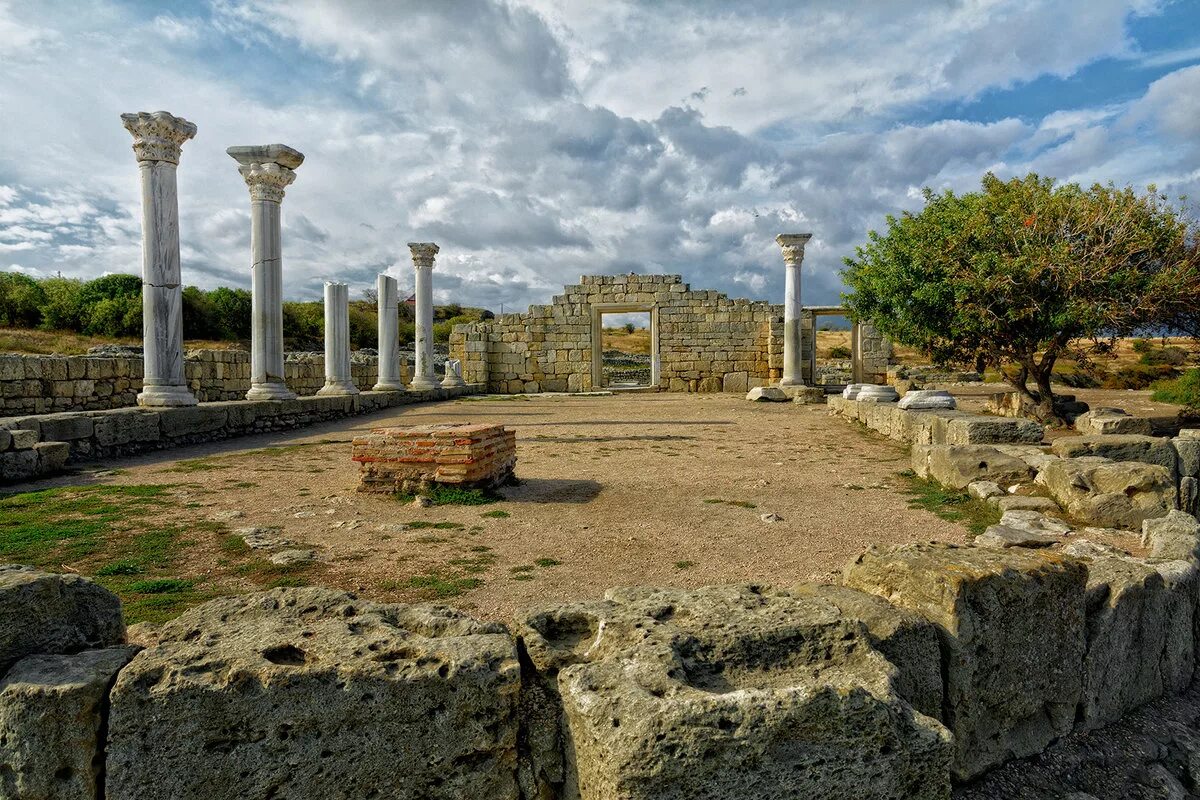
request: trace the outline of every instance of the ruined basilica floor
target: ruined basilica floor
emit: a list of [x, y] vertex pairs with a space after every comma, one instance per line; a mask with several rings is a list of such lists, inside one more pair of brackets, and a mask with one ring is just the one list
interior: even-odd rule
[[[5, 558], [96, 575], [122, 595], [134, 621], [163, 619], [212, 596], [276, 585], [322, 584], [392, 601], [437, 600], [486, 618], [505, 619], [517, 609], [550, 601], [601, 596], [610, 586], [646, 584], [681, 586], [746, 582], [782, 584], [827, 579], [865, 546], [923, 540], [966, 541], [966, 529], [910, 506], [905, 480], [896, 474], [908, 467], [907, 449], [828, 416], [824, 406], [749, 403], [734, 395], [625, 394], [616, 396], [473, 399], [408, 407], [284, 434], [260, 436], [94, 465], [77, 474], [27, 487], [52, 490], [32, 497], [44, 520], [103, 519], [87, 538], [45, 539], [37, 548], [0, 540]], [[519, 486], [503, 488], [503, 502], [416, 508], [388, 497], [356, 494], [357, 465], [350, 461], [350, 439], [372, 427], [454, 421], [503, 423], [517, 430]], [[301, 551], [291, 564], [270, 561], [281, 549]], [[105, 512], [88, 511], [102, 497]], [[0, 538], [3, 534], [6, 510], [0, 507]]]

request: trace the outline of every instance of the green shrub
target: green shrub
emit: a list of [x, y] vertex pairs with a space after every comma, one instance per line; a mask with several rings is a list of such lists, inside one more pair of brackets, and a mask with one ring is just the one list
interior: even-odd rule
[[831, 348], [829, 355], [831, 359], [847, 359], [852, 357], [852, 351], [849, 347], [838, 345]]
[[32, 278], [20, 273], [11, 272], [0, 274], [0, 325], [12, 327], [35, 327], [42, 319], [41, 308], [45, 301], [45, 294], [40, 284]]
[[45, 279], [41, 283], [45, 298], [41, 311], [42, 316], [40, 327], [49, 330], [80, 331], [83, 323], [82, 282], [76, 279], [58, 278]]
[[1191, 368], [1177, 378], [1155, 382], [1152, 386], [1152, 399], [1157, 402], [1172, 403], [1181, 405], [1194, 410], [1200, 410], [1200, 368]]
[[1102, 388], [1113, 389], [1144, 389], [1149, 387], [1155, 382], [1172, 378], [1178, 376], [1179, 372], [1175, 367], [1167, 365], [1160, 365], [1152, 366], [1144, 364], [1134, 364], [1119, 369], [1105, 378], [1102, 383]]
[[1165, 365], [1178, 367], [1184, 365], [1188, 359], [1188, 352], [1183, 348], [1176, 346], [1168, 346], [1144, 351], [1138, 363], [1151, 366]]

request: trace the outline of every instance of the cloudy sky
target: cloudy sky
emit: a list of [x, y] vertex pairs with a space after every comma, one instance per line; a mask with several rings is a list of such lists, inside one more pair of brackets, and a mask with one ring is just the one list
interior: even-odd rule
[[835, 302], [841, 261], [888, 212], [919, 207], [921, 186], [973, 188], [988, 169], [1007, 176], [1032, 170], [1072, 181], [1115, 181], [1196, 196], [1200, 183], [1200, 6], [1195, 0], [677, 0], [311, 0], [179, 2], [0, 2], [0, 268], [84, 277], [140, 269], [138, 170], [119, 113], [164, 109], [197, 123], [200, 133], [184, 147], [179, 173], [184, 279], [191, 284], [249, 286], [249, 198], [225, 147], [282, 141], [307, 155], [284, 202], [285, 288], [293, 299], [317, 298], [323, 279], [346, 280], [355, 296], [383, 270], [412, 286], [406, 241], [438, 241], [437, 299], [498, 309], [545, 301], [582, 273], [679, 272], [694, 286], [781, 302], [783, 266], [773, 238], [779, 232], [814, 232], [804, 266], [806, 303]]

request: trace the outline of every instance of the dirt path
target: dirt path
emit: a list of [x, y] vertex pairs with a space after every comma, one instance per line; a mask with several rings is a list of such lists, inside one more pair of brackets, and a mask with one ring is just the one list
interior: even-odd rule
[[[965, 529], [909, 506], [897, 473], [909, 465], [906, 449], [828, 416], [824, 407], [753, 403], [727, 395], [640, 394], [581, 398], [543, 396], [513, 400], [469, 400], [404, 408], [295, 434], [239, 440], [112, 463], [119, 472], [92, 479], [116, 485], [172, 484], [176, 503], [170, 517], [220, 520], [231, 530], [245, 526], [279, 527], [278, 537], [317, 551], [320, 565], [302, 574], [304, 580], [392, 600], [438, 599], [490, 618], [507, 618], [516, 608], [563, 599], [597, 597], [614, 585], [651, 584], [686, 586], [745, 581], [783, 584], [826, 577], [869, 544], [929, 539], [965, 541]], [[520, 486], [504, 489], [505, 501], [488, 505], [415, 508], [390, 498], [356, 494], [357, 466], [349, 460], [349, 441], [357, 429], [434, 421], [496, 421], [517, 429]], [[202, 577], [226, 562], [209, 534], [196, 536], [186, 561], [176, 568], [181, 577]], [[781, 523], [760, 520], [768, 512], [783, 517]], [[84, 476], [55, 483], [83, 482]]]

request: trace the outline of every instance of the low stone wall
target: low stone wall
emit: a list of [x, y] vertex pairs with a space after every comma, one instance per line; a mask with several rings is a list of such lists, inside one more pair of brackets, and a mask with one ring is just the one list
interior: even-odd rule
[[[1168, 556], [1136, 559], [1112, 550], [915, 544], [865, 552], [845, 569], [840, 585], [612, 589], [600, 600], [550, 604], [518, 614], [509, 628], [438, 606], [384, 605], [313, 587], [212, 600], [126, 646], [117, 599], [82, 577], [0, 566], [0, 775], [9, 796], [89, 800], [208, 800], [215, 797], [369, 797], [519, 800], [650, 800], [667, 796], [783, 800], [807, 798], [945, 800], [956, 786], [1017, 758], [1037, 756], [1065, 736], [1098, 729], [1192, 683], [1197, 657], [1200, 522], [1172, 534]], [[988, 798], [1026, 797], [998, 787]], [[1134, 796], [1109, 783], [1105, 797]]]
[[1016, 418], [1006, 418], [948, 410], [914, 410], [900, 409], [896, 403], [851, 400], [838, 396], [830, 396], [827, 400], [830, 414], [862, 423], [871, 429], [900, 442], [925, 445], [938, 444], [960, 445], [1006, 443], [1037, 443], [1042, 441], [1045, 432], [1043, 426], [1031, 420]]
[[56, 474], [72, 463], [102, 458], [116, 457], [260, 433], [293, 429], [321, 422], [402, 405], [446, 399], [479, 392], [480, 386], [469, 385], [461, 387], [399, 392], [365, 392], [352, 396], [301, 397], [290, 401], [218, 401], [180, 408], [131, 408], [0, 418], [0, 483], [21, 481]]
[[[35, 414], [134, 407], [142, 386], [142, 358], [137, 356], [30, 356], [0, 354], [0, 398], [5, 415]], [[250, 354], [245, 350], [188, 350], [185, 356], [185, 373], [189, 387], [200, 402], [242, 400], [250, 387]], [[322, 353], [287, 353], [285, 357], [285, 378], [289, 387], [300, 396], [314, 395], [324, 384], [324, 366]], [[378, 380], [377, 356], [354, 353], [351, 364], [352, 378], [361, 391], [369, 390]], [[401, 375], [406, 384], [409, 380], [410, 366], [402, 360]]]

